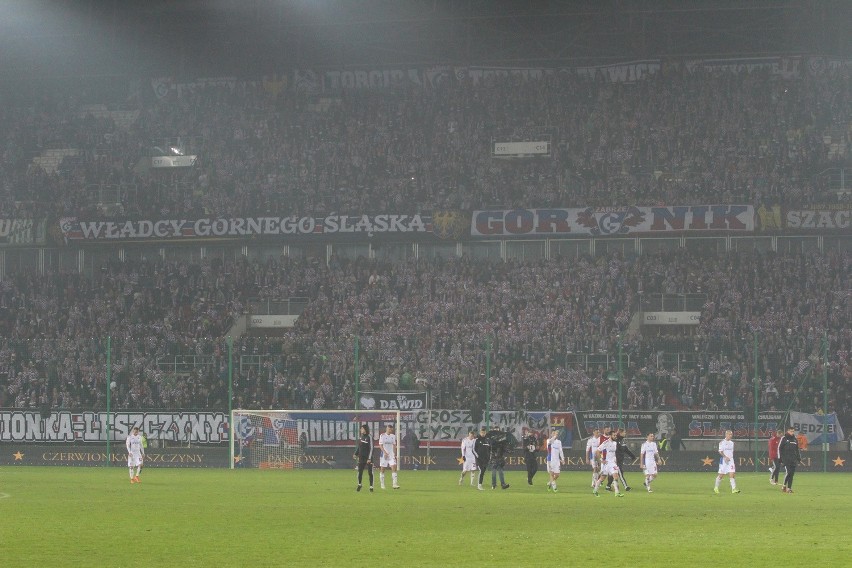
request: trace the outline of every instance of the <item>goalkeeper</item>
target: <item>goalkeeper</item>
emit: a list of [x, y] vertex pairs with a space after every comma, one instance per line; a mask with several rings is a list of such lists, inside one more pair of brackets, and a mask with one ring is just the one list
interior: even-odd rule
[[360, 434], [353, 458], [357, 460], [358, 481], [356, 491], [361, 491], [362, 487], [362, 479], [364, 470], [367, 470], [369, 478], [369, 491], [373, 492], [374, 477], [373, 474], [372, 457], [374, 444], [369, 432], [369, 428], [367, 424], [360, 425]]

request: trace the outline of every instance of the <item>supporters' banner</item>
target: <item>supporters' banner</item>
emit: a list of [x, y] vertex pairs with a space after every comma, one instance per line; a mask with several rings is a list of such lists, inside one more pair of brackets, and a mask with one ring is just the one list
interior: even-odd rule
[[[483, 422], [477, 422], [470, 411], [460, 410], [431, 410], [412, 413], [407, 420], [409, 427], [413, 427], [421, 444], [433, 447], [457, 447], [461, 439], [470, 431], [477, 431]], [[490, 415], [489, 428], [511, 432], [518, 441], [529, 433], [534, 433], [541, 439], [547, 436], [552, 425], [558, 425], [563, 431], [563, 439], [569, 443], [573, 440], [575, 422], [573, 413], [530, 412], [526, 411], [492, 411]]]
[[[720, 72], [736, 74], [762, 70], [781, 77], [792, 78], [807, 73], [813, 74], [849, 66], [849, 60], [818, 57], [789, 57], [742, 58], [695, 60], [644, 60], [593, 66], [573, 67], [537, 67], [477, 66], [455, 67], [446, 66], [349, 69], [295, 69], [287, 85], [297, 92], [312, 93], [358, 89], [386, 89], [401, 85], [411, 85], [434, 88], [448, 82], [479, 85], [510, 77], [514, 80], [533, 81], [557, 75], [566, 75], [613, 83], [630, 83], [640, 81], [660, 73], [673, 72], [677, 73]], [[201, 79], [196, 82], [176, 84], [167, 79], [155, 79], [152, 84], [156, 94], [161, 97], [175, 91], [179, 93], [196, 88], [196, 84], [232, 84], [234, 79]]]
[[406, 411], [427, 409], [427, 392], [379, 392], [361, 391], [359, 401], [360, 408], [367, 410], [397, 410]]
[[791, 411], [790, 414], [790, 423], [796, 431], [803, 434], [811, 444], [816, 444], [840, 442], [845, 439], [844, 434], [836, 413], [832, 413], [827, 415], [813, 414]]
[[41, 220], [10, 218], [0, 218], [0, 245], [39, 244], [44, 243], [45, 239], [45, 234], [46, 220]]
[[159, 77], [151, 80], [151, 86], [155, 96], [160, 99], [172, 96], [180, 97], [186, 94], [190, 94], [208, 87], [227, 87], [231, 90], [234, 90], [240, 82], [234, 77], [225, 77], [201, 78], [190, 81], [179, 82], [169, 77]]
[[476, 237], [535, 236], [608, 236], [646, 234], [725, 232], [745, 233], [754, 231], [754, 208], [750, 205], [718, 205], [641, 207], [525, 209], [474, 211], [471, 223], [471, 235]]
[[70, 217], [60, 219], [60, 228], [66, 242], [165, 240], [291, 236], [352, 235], [372, 236], [376, 234], [391, 234], [399, 236], [432, 233], [432, 217], [417, 214], [352, 215], [332, 215], [322, 218], [312, 217], [278, 216], [184, 219], [137, 220], [113, 221], [83, 221]]
[[[56, 411], [44, 414], [33, 411], [0, 411], [0, 442], [103, 442], [107, 440], [107, 414], [103, 412], [82, 412]], [[111, 412], [109, 428], [111, 440], [124, 441], [134, 426], [138, 426], [147, 436], [149, 440], [157, 440], [206, 444], [228, 441], [228, 418], [224, 413], [204, 412]]]
[[797, 209], [785, 210], [784, 221], [785, 228], [799, 230], [841, 230], [848, 231], [852, 226], [852, 208], [847, 204], [839, 205], [831, 208]]
[[[629, 437], [643, 437], [650, 433], [654, 433], [659, 441], [663, 436], [670, 439], [674, 437], [691, 440], [723, 438], [726, 430], [731, 429], [737, 438], [755, 438], [755, 426], [754, 415], [739, 411], [624, 411], [620, 416]], [[619, 423], [619, 412], [609, 410], [605, 411], [576, 411], [582, 438], [588, 438], [596, 428], [617, 427]], [[786, 413], [776, 411], [758, 412], [757, 433], [758, 438], [767, 438], [770, 432], [783, 427]]]
[[[484, 420], [476, 421], [469, 410], [419, 410], [415, 411], [403, 411], [401, 415], [400, 437], [403, 447], [416, 445], [405, 440], [415, 440], [420, 447], [448, 447], [457, 448], [461, 440], [470, 431], [478, 431]], [[302, 446], [342, 446], [351, 447], [358, 434], [353, 424], [358, 422], [357, 412], [330, 415], [326, 413], [300, 413], [291, 415], [292, 421], [287, 426], [294, 428], [293, 435], [298, 438]], [[547, 436], [552, 426], [562, 429], [562, 440], [569, 444], [574, 440], [576, 422], [572, 412], [562, 413], [515, 411], [495, 411], [490, 414], [489, 428], [511, 432], [518, 441], [530, 432], [542, 439]], [[242, 421], [236, 425], [235, 433], [238, 440], [249, 440], [248, 446], [260, 435], [249, 422]], [[381, 432], [389, 420], [394, 420], [395, 414], [384, 416], [371, 415], [367, 422], [373, 432]], [[276, 428], [271, 421], [267, 428]], [[405, 404], [413, 402], [406, 399]]]

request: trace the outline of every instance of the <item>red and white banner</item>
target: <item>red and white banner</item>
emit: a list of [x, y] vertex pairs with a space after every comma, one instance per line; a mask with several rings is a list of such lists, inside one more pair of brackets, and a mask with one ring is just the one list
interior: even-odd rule
[[571, 235], [606, 236], [648, 234], [726, 232], [748, 233], [754, 231], [754, 207], [750, 205], [717, 204], [712, 205], [640, 207], [524, 209], [474, 211], [471, 222], [471, 235], [479, 237], [492, 236], [563, 236]]

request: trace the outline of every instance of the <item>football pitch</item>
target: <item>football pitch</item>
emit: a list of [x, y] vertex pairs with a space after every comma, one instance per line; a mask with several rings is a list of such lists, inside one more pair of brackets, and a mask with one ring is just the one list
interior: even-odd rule
[[525, 472], [507, 472], [508, 490], [490, 490], [490, 474], [485, 492], [457, 482], [458, 473], [445, 471], [401, 471], [399, 490], [380, 490], [355, 492], [355, 473], [341, 470], [260, 471], [144, 469], [141, 484], [130, 485], [126, 468], [0, 468], [0, 565], [9, 568], [21, 566], [346, 566], [528, 566], [541, 565], [602, 566], [802, 566], [846, 564], [852, 551], [848, 536], [852, 527], [852, 475], [799, 473], [791, 496], [768, 484], [768, 474], [740, 473], [737, 478], [741, 494], [732, 494], [726, 478], [718, 495], [713, 494], [714, 473], [661, 473], [649, 495], [637, 470], [626, 474], [634, 489], [622, 499], [604, 491], [597, 499], [590, 492], [590, 473], [566, 473], [561, 476], [558, 494], [545, 490], [546, 475], [539, 471], [534, 487], [526, 484]]

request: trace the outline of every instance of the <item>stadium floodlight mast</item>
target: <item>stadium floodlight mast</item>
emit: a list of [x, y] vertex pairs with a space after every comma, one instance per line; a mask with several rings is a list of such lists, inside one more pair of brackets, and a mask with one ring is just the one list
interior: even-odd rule
[[111, 428], [111, 407], [112, 389], [114, 385], [112, 381], [111, 348], [111, 336], [107, 336], [106, 363], [107, 368], [106, 379], [106, 447], [107, 460], [106, 461], [107, 467], [111, 466], [112, 459], [111, 448], [111, 439], [112, 435]]
[[622, 342], [621, 333], [616, 336], [618, 340], [617, 371], [614, 373], [610, 372], [608, 375], [608, 380], [613, 381], [618, 381], [618, 426], [619, 428], [623, 427], [623, 422], [622, 418], [623, 414], [622, 391], [623, 381], [622, 352]]

